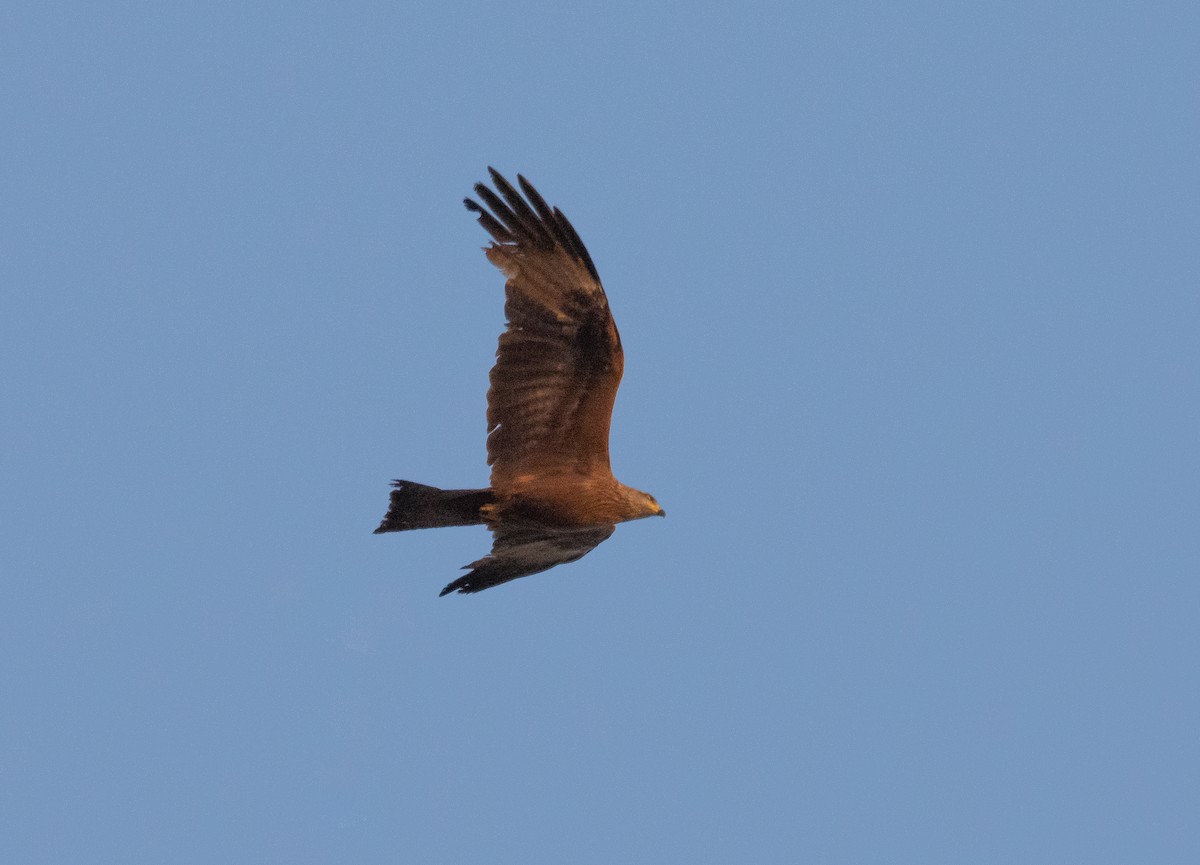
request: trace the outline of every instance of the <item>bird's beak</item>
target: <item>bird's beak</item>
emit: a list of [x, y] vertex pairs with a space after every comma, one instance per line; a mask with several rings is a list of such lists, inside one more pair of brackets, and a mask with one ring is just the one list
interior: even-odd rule
[[656, 515], [661, 517], [665, 517], [666, 515], [666, 511], [660, 506]]

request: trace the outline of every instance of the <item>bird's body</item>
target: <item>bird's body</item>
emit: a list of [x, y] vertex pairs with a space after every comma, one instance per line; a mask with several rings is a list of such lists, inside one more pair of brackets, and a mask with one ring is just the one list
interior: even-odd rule
[[474, 189], [488, 209], [469, 199], [464, 202], [494, 239], [485, 254], [505, 275], [507, 329], [500, 337], [488, 395], [488, 461], [492, 468], [489, 489], [447, 491], [406, 481], [395, 481], [389, 511], [375, 533], [457, 525], [486, 524], [494, 536], [491, 554], [467, 566], [471, 572], [448, 585], [442, 592], [474, 592], [578, 559], [611, 535], [617, 522], [665, 514], [652, 496], [619, 483], [610, 470], [608, 448], [610, 418], [624, 366], [621, 342], [594, 264], [571, 224], [557, 208], [551, 209], [525, 178], [517, 176], [524, 197], [493, 169], [488, 169], [499, 195], [480, 183]]

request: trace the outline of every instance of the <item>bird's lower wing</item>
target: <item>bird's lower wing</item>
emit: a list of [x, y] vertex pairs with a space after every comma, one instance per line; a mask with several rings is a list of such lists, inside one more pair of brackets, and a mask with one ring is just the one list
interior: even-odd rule
[[559, 530], [542, 527], [523, 527], [516, 529], [502, 526], [495, 529], [493, 547], [489, 555], [466, 566], [471, 572], [448, 584], [439, 595], [445, 595], [452, 592], [473, 593], [522, 577], [545, 571], [557, 565], [577, 561], [613, 534], [615, 527], [610, 525], [583, 529]]

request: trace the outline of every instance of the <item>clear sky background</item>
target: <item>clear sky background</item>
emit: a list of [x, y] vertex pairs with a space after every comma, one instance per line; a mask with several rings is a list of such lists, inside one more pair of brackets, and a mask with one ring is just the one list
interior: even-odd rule
[[[1200, 862], [1200, 6], [1192, 2], [838, 3], [8, 3], [0, 17], [0, 860], [10, 863], [1114, 863]], [[479, 253], [486, 236], [460, 204], [488, 165], [527, 176], [574, 221], [597, 262], [624, 338], [627, 364], [612, 431], [617, 477], [658, 496], [670, 517], [630, 524], [581, 562], [470, 597], [436, 594], [490, 543], [482, 528], [373, 537], [394, 476], [448, 487], [483, 485], [486, 378], [502, 323], [502, 280]]]

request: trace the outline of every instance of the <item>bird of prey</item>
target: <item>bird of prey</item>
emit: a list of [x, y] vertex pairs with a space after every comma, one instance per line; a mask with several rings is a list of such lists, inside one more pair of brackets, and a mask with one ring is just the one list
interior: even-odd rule
[[494, 536], [490, 554], [464, 567], [470, 571], [447, 585], [440, 593], [472, 593], [579, 559], [613, 534], [616, 523], [665, 513], [653, 496], [617, 482], [610, 468], [608, 444], [611, 413], [623, 370], [623, 350], [598, 273], [575, 229], [559, 209], [550, 207], [523, 176], [517, 178], [523, 195], [494, 169], [488, 168], [496, 192], [481, 183], [473, 187], [482, 205], [467, 197], [463, 202], [493, 239], [484, 254], [505, 276], [507, 328], [501, 335], [487, 393], [489, 488], [450, 491], [402, 480], [394, 480], [388, 512], [375, 533], [439, 527], [485, 524]]

